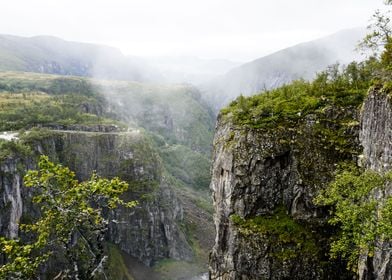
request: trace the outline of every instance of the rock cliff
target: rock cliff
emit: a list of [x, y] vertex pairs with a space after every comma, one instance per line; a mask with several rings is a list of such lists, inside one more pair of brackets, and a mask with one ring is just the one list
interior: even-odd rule
[[0, 216], [0, 227], [1, 235], [16, 237], [18, 233], [18, 222], [33, 219], [36, 214], [33, 207], [29, 204], [30, 197], [27, 189], [23, 187], [23, 173], [28, 169], [34, 168], [36, 156], [40, 154], [50, 155], [51, 160], [60, 162], [76, 172], [77, 176], [80, 180], [87, 180], [94, 170], [101, 176], [110, 177], [118, 176], [127, 181], [130, 185], [129, 191], [124, 195], [124, 199], [129, 200], [137, 199], [140, 203], [135, 209], [120, 208], [108, 213], [111, 222], [107, 238], [111, 242], [117, 244], [123, 250], [148, 265], [164, 258], [187, 260], [192, 259], [192, 251], [178, 225], [183, 220], [183, 209], [173, 190], [165, 176], [159, 158], [146, 137], [138, 131], [129, 132], [53, 131], [48, 130], [44, 132], [28, 132], [21, 136], [21, 142], [31, 150], [28, 156], [22, 155], [17, 151], [0, 161], [0, 177], [1, 209], [5, 209]]
[[[213, 177], [211, 185], [216, 213], [215, 220], [217, 235], [211, 257], [211, 279], [335, 279], [345, 274], [340, 263], [327, 264], [325, 256], [328, 233], [324, 222], [326, 213], [314, 206], [313, 199], [319, 190], [325, 187], [331, 179], [334, 168], [339, 159], [350, 157], [349, 153], [332, 148], [321, 132], [330, 129], [328, 121], [322, 123], [320, 116], [309, 115], [294, 129], [283, 129], [277, 128], [269, 130], [243, 129], [221, 119], [218, 122], [214, 145], [214, 154]], [[355, 118], [355, 112], [331, 112], [326, 113], [333, 117], [345, 114]], [[347, 127], [346, 134], [354, 139], [358, 131], [355, 127]]]
[[[283, 121], [274, 126], [259, 127], [250, 125], [240, 125], [233, 116], [233, 112], [222, 112], [218, 119], [214, 143], [214, 160], [211, 186], [216, 214], [214, 218], [217, 233], [214, 246], [210, 258], [210, 271], [211, 279], [357, 279], [355, 275], [346, 271], [342, 261], [328, 259], [328, 252], [330, 239], [337, 231], [326, 223], [329, 215], [325, 208], [316, 206], [314, 202], [314, 197], [332, 181], [337, 166], [343, 162], [354, 164], [382, 173], [390, 171], [392, 163], [392, 107], [391, 96], [387, 88], [375, 87], [370, 89], [361, 106], [340, 105], [326, 106], [287, 122]], [[358, 277], [363, 280], [392, 278], [392, 245], [385, 241], [375, 252], [374, 256], [362, 256], [359, 262]], [[392, 195], [392, 188], [388, 185], [385, 189], [376, 190], [373, 194], [380, 203]]]
[[[359, 141], [360, 126], [358, 105], [344, 104], [327, 104], [303, 115], [300, 110], [292, 119], [278, 119], [272, 127], [265, 123], [261, 125], [242, 125], [233, 116], [236, 112], [222, 112], [218, 119], [215, 136], [211, 189], [213, 193], [215, 212], [216, 239], [210, 258], [210, 271], [211, 279], [352, 279], [355, 275], [346, 271], [344, 262], [337, 260], [330, 260], [328, 254], [330, 237], [334, 234], [334, 229], [326, 223], [328, 216], [327, 209], [315, 206], [314, 199], [319, 192], [328, 186], [339, 163], [346, 161], [356, 163], [362, 151]], [[246, 104], [238, 110], [248, 110]]]
[[[392, 101], [387, 89], [375, 89], [370, 91], [368, 96], [363, 106], [361, 114], [361, 129], [359, 137], [363, 148], [363, 155], [362, 164], [365, 168], [384, 173], [391, 170], [392, 166]], [[359, 277], [361, 280], [380, 279], [392, 279], [392, 243], [382, 243], [381, 249], [377, 249], [373, 257], [363, 257], [359, 263]], [[377, 198], [380, 202], [392, 195], [392, 186], [389, 185], [382, 191], [377, 192]]]

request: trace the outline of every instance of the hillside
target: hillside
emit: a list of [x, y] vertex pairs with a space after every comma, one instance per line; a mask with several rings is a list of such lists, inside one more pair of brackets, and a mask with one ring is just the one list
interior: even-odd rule
[[23, 37], [8, 35], [0, 35], [0, 71], [20, 71], [53, 74], [92, 77], [100, 79], [105, 79], [148, 82], [187, 83], [199, 84], [220, 75], [242, 63], [227, 60], [211, 59], [203, 59], [198, 57], [182, 56], [140, 57], [125, 55], [118, 49], [102, 45], [68, 41], [56, 37], [48, 36]]
[[350, 29], [341, 31], [330, 36], [316, 40], [296, 45], [244, 64], [238, 67], [233, 69], [226, 74], [204, 85], [203, 88], [208, 99], [218, 110], [232, 100], [241, 94], [248, 95], [261, 91], [275, 88], [288, 83], [293, 80], [302, 78], [308, 80], [314, 78], [317, 72], [323, 71], [326, 67], [337, 62], [342, 64], [346, 64], [358, 58], [359, 54], [354, 50], [359, 40], [365, 35], [365, 30], [361, 29]]
[[38, 36], [29, 38], [7, 35], [0, 35], [0, 71], [21, 71], [53, 74], [81, 76], [111, 79], [141, 81], [161, 80], [161, 76], [144, 62], [137, 58], [124, 56], [118, 49], [110, 47], [99, 45], [67, 41], [55, 37], [45, 36]]

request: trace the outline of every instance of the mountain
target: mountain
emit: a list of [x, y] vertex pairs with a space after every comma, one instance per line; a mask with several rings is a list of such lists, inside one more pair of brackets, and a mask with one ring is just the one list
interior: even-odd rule
[[138, 58], [123, 55], [118, 49], [100, 45], [66, 41], [55, 37], [47, 36], [38, 36], [29, 38], [7, 35], [0, 35], [0, 71], [19, 71], [66, 75], [83, 76], [110, 79], [140, 81], [153, 81], [162, 80], [161, 75], [150, 67], [145, 62]]
[[105, 79], [147, 82], [191, 83], [199, 86], [205, 93], [206, 99], [218, 109], [240, 94], [248, 95], [266, 89], [273, 88], [299, 78], [310, 79], [314, 77], [316, 72], [323, 70], [329, 65], [337, 62], [347, 63], [360, 57], [354, 51], [356, 44], [364, 36], [364, 30], [359, 28], [342, 31], [327, 37], [294, 46], [244, 64], [228, 60], [212, 59], [204, 59], [191, 56], [138, 57], [123, 55], [120, 50], [111, 47], [93, 44], [67, 41], [52, 36], [38, 36], [29, 38], [7, 35], [0, 35], [0, 71], [20, 71], [92, 77], [100, 79]]
[[37, 36], [29, 38], [9, 35], [0, 35], [0, 71], [20, 71], [64, 75], [82, 76], [109, 79], [145, 82], [152, 82], [189, 83], [198, 84], [209, 80], [225, 73], [235, 67], [242, 63], [219, 59], [204, 59], [192, 56], [180, 56], [140, 57], [124, 55], [121, 51], [115, 48], [102, 45], [67, 41], [51, 36]]
[[226, 74], [207, 83], [202, 86], [204, 92], [208, 100], [218, 109], [241, 94], [248, 95], [259, 92], [263, 90], [275, 88], [296, 79], [310, 79], [314, 78], [316, 73], [326, 69], [326, 67], [337, 62], [344, 64], [348, 63], [354, 60], [360, 59], [359, 53], [355, 52], [355, 48], [359, 40], [364, 37], [365, 30], [361, 28], [340, 31], [332, 35], [316, 40], [296, 45], [244, 64], [238, 67], [233, 69]]

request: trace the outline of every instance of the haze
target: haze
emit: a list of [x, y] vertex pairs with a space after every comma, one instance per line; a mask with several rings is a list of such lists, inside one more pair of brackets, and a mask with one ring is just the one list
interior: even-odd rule
[[295, 1], [287, 0], [246, 0], [242, 1], [228, 0], [204, 0], [192, 1], [170, 0], [164, 1], [142, 0], [99, 0], [91, 1], [59, 0], [55, 1], [49, 0], [8, 0], [3, 2], [0, 20], [0, 33], [24, 36], [53, 35], [67, 40], [89, 42], [109, 45], [121, 49], [125, 54], [139, 56], [196, 56], [204, 58], [228, 59], [238, 61], [248, 61], [294, 44], [324, 36], [342, 29], [367, 25], [369, 19], [375, 9], [383, 7], [382, 1], [368, 0], [299, 0]]

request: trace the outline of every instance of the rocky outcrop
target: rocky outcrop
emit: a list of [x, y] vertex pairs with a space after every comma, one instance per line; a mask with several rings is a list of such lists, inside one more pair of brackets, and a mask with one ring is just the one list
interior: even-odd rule
[[[361, 123], [360, 140], [363, 147], [363, 160], [362, 164], [366, 168], [383, 173], [392, 170], [392, 102], [391, 97], [387, 90], [383, 89], [374, 89], [369, 92], [368, 97], [364, 103], [361, 114]], [[381, 279], [392, 279], [392, 243], [387, 242], [383, 242], [376, 251], [373, 257], [367, 256], [362, 257], [359, 263], [359, 278], [362, 280]], [[387, 186], [385, 190], [377, 192], [377, 200], [381, 202], [387, 197], [392, 196], [392, 186]]]
[[353, 276], [346, 271], [343, 263], [329, 261], [327, 255], [327, 247], [330, 231], [325, 223], [327, 212], [315, 206], [313, 200], [317, 193], [331, 181], [337, 163], [343, 160], [355, 160], [358, 153], [358, 114], [356, 108], [334, 108], [330, 107], [319, 113], [305, 116], [293, 126], [279, 126], [269, 129], [246, 128], [233, 124], [229, 116], [221, 116], [218, 120], [214, 142], [213, 172], [211, 186], [215, 211], [214, 219], [217, 233], [214, 246], [210, 258], [210, 279], [349, 279]]
[[35, 155], [28, 159], [19, 158], [15, 156], [0, 162], [0, 194], [2, 198], [0, 207], [7, 210], [0, 213], [0, 225], [1, 235], [12, 237], [17, 236], [17, 226], [19, 219], [30, 220], [33, 212], [31, 206], [27, 207], [29, 199], [20, 199], [29, 195], [23, 185], [22, 179], [24, 170], [34, 167], [34, 160], [38, 154], [45, 154], [55, 161], [60, 162], [74, 170], [79, 180], [87, 180], [94, 170], [102, 177], [111, 177], [118, 176], [130, 183], [130, 188], [124, 195], [125, 200], [139, 200], [139, 205], [135, 208], [119, 208], [107, 213], [110, 221], [110, 227], [107, 240], [117, 244], [124, 251], [137, 258], [146, 264], [151, 265], [160, 259], [167, 258], [186, 260], [192, 259], [192, 252], [185, 238], [178, 225], [183, 220], [183, 212], [182, 207], [170, 185], [164, 177], [159, 158], [144, 135], [137, 131], [121, 133], [106, 131], [104, 132], [62, 131], [48, 132], [28, 135], [22, 140], [31, 147]]

